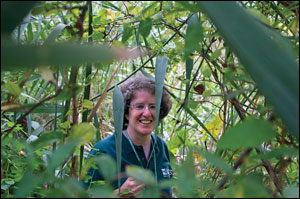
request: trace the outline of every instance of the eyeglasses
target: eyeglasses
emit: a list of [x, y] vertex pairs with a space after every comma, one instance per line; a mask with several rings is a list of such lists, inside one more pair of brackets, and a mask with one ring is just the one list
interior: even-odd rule
[[[129, 107], [132, 107], [137, 110], [145, 110], [146, 106], [145, 104], [137, 103], [135, 104], [129, 105]], [[148, 109], [151, 111], [155, 111], [156, 109], [156, 105], [148, 105]]]

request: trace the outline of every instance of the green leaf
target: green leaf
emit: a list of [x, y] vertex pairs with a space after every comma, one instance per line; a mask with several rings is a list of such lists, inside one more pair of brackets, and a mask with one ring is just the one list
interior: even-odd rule
[[67, 142], [68, 143], [63, 144], [51, 155], [49, 159], [49, 163], [48, 168], [51, 173], [55, 171], [54, 170], [66, 160], [74, 150], [78, 143], [78, 142], [77, 138], [76, 140], [72, 140]]
[[268, 141], [275, 137], [276, 133], [273, 129], [271, 123], [267, 122], [268, 121], [254, 119], [250, 119], [240, 123], [235, 126], [231, 127], [227, 130], [224, 133], [220, 139], [218, 143], [218, 148], [223, 149], [229, 148], [234, 150], [234, 149], [253, 147], [257, 147], [264, 142]]
[[188, 90], [190, 82], [191, 75], [193, 67], [193, 59], [189, 58], [187, 58], [186, 61], [186, 81], [187, 79], [186, 86], [186, 97], [188, 94]]
[[34, 174], [33, 175], [32, 171], [27, 170], [24, 175], [22, 179], [18, 184], [18, 188], [14, 194], [14, 197], [19, 198], [23, 198], [27, 197], [28, 194], [34, 190], [41, 180], [41, 178], [37, 178], [39, 177]]
[[152, 28], [152, 19], [150, 18], [146, 18], [148, 19], [142, 20], [140, 21], [139, 25], [139, 29], [138, 29], [140, 34], [144, 37], [146, 38], [149, 35]]
[[13, 70], [17, 69], [22, 70], [36, 67], [41, 66], [49, 65], [54, 66], [61, 66], [70, 65], [72, 66], [87, 63], [110, 63], [113, 59], [113, 54], [109, 48], [105, 46], [101, 45], [76, 44], [64, 43], [48, 44], [40, 46], [36, 45], [16, 45], [12, 43], [1, 38], [1, 70], [7, 71], [8, 70]]
[[177, 1], [175, 2], [181, 5], [185, 8], [194, 13], [199, 12], [199, 8], [196, 6], [194, 5], [196, 4], [192, 4], [187, 1]]
[[209, 78], [211, 75], [211, 69], [207, 67], [205, 67], [202, 72], [203, 76]]
[[278, 33], [264, 26], [235, 2], [224, 2], [202, 1], [197, 3], [207, 15], [217, 28], [220, 33], [224, 38], [225, 42], [229, 45], [245, 67], [261, 91], [273, 105], [275, 110], [279, 115], [290, 130], [291, 134], [295, 136], [299, 143], [299, 67], [293, 54], [292, 49], [287, 41]]
[[210, 57], [210, 61], [212, 61], [217, 58], [221, 55], [221, 49], [217, 49], [219, 50], [216, 50], [212, 53]]
[[83, 108], [92, 109], [93, 108], [93, 104], [90, 100], [84, 99], [82, 103]]
[[212, 90], [205, 90], [202, 95], [204, 97], [208, 97], [212, 94]]
[[61, 139], [65, 136], [60, 132], [57, 132], [53, 131], [55, 132], [50, 132], [42, 134], [37, 140], [29, 144], [35, 149], [35, 150], [49, 145], [53, 143], [55, 141], [63, 140]]
[[195, 189], [196, 190], [197, 189], [199, 184], [196, 178], [195, 171], [194, 162], [194, 158], [193, 154], [191, 149], [187, 154], [186, 160], [182, 162], [181, 166], [175, 165], [176, 175], [177, 177], [176, 184], [178, 188], [177, 193], [178, 191], [178, 197], [187, 198], [197, 198]]
[[267, 17], [258, 10], [254, 8], [248, 8], [247, 10], [248, 12], [259, 20], [260, 20], [265, 23], [270, 25], [270, 22]]
[[158, 130], [159, 116], [162, 97], [164, 82], [164, 78], [166, 73], [168, 58], [165, 56], [163, 56], [163, 58], [158, 57], [156, 58], [155, 75], [155, 97], [156, 109], [155, 128], [155, 133], [157, 136]]
[[[57, 107], [57, 112], [61, 112], [63, 108], [63, 106], [62, 105], [58, 105], [54, 104], [43, 103], [33, 110], [31, 113], [55, 113]], [[14, 108], [7, 110], [10, 112], [26, 112], [36, 104], [25, 104], [23, 107], [19, 108]]]
[[161, 198], [160, 190], [159, 187], [155, 186], [147, 186], [140, 192], [142, 193], [138, 196], [141, 198]]
[[103, 38], [104, 34], [100, 32], [98, 33], [94, 33], [92, 34], [92, 38], [95, 40], [99, 40]]
[[96, 130], [92, 124], [85, 122], [82, 123], [77, 125], [73, 125], [71, 135], [69, 137], [70, 140], [75, 140], [79, 139], [80, 140], [79, 143], [81, 144], [85, 144], [92, 140], [94, 138], [96, 131]]
[[6, 90], [7, 90], [7, 92], [15, 96], [16, 97], [18, 97], [20, 94], [22, 90], [21, 89], [18, 84], [8, 81], [8, 82], [4, 84], [3, 88]]
[[124, 27], [124, 29], [122, 37], [122, 43], [125, 43], [132, 35], [134, 28], [129, 26], [130, 25], [125, 24]]
[[155, 179], [152, 172], [149, 170], [147, 170], [135, 165], [131, 165], [127, 167], [126, 168], [126, 173], [129, 177], [133, 177], [138, 183], [142, 183], [146, 185], [154, 185], [155, 183]]
[[67, 24], [65, 24], [61, 23], [56, 26], [52, 31], [45, 42], [43, 43], [45, 44], [49, 44], [54, 42], [56, 37], [60, 34], [63, 29], [71, 24], [71, 22]]
[[271, 151], [267, 152], [264, 154], [260, 154], [259, 156], [263, 159], [268, 159], [275, 158], [279, 159], [284, 156], [285, 157], [295, 157], [299, 158], [299, 149], [292, 148], [286, 147], [278, 147], [280, 148], [276, 148]]
[[95, 161], [100, 169], [101, 173], [106, 181], [111, 181], [115, 179], [117, 172], [116, 163], [114, 159], [110, 156], [106, 154], [102, 154], [101, 156], [95, 157]]
[[235, 177], [238, 183], [234, 183], [227, 189], [217, 194], [218, 199], [219, 198], [267, 198], [272, 197], [268, 189], [262, 182], [262, 175], [253, 173], [249, 174], [251, 175], [243, 176], [239, 176]]
[[290, 185], [286, 186], [283, 190], [283, 194], [285, 198], [299, 198], [299, 187], [298, 187], [295, 185]]

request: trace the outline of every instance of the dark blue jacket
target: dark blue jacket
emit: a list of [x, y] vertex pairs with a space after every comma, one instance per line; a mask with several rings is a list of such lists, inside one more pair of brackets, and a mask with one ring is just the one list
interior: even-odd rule
[[[170, 164], [170, 160], [169, 153], [166, 143], [157, 135], [157, 142], [155, 146], [156, 163], [157, 167], [157, 178], [158, 182], [165, 179], [170, 179], [172, 176], [172, 169]], [[115, 134], [114, 134], [98, 142], [93, 148], [90, 152], [88, 157], [95, 155], [99, 155], [103, 153], [107, 154], [116, 159]], [[136, 157], [134, 152], [130, 144], [128, 139], [122, 133], [122, 154], [121, 169], [121, 173], [125, 172], [126, 165], [135, 165], [140, 166], [140, 164]], [[88, 171], [87, 175], [93, 177], [87, 181], [89, 182], [83, 183], [83, 184], [87, 189], [92, 181], [104, 180], [98, 169], [96, 170], [91, 167]], [[147, 164], [147, 161], [143, 150], [143, 146], [141, 144], [140, 146], [134, 145], [135, 149], [141, 160], [145, 168]], [[148, 168], [154, 173], [154, 157], [152, 156], [149, 163]], [[172, 196], [171, 186], [167, 189], [163, 189], [162, 191]], [[114, 188], [117, 189], [118, 187], [118, 183], [116, 180], [114, 183]], [[126, 178], [121, 178], [121, 185], [128, 179]], [[153, 143], [155, 135], [152, 132], [152, 137]], [[152, 150], [152, 144], [151, 146], [150, 153]]]

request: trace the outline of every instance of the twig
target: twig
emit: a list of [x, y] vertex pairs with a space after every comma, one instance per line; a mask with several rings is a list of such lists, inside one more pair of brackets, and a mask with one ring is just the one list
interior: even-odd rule
[[[238, 159], [234, 164], [232, 168], [234, 170], [236, 170], [243, 162], [246, 156], [249, 156], [247, 155], [251, 152], [252, 148], [247, 148], [241, 155]], [[220, 182], [218, 186], [217, 187], [217, 188], [219, 191], [225, 188], [224, 187], [224, 186], [228, 178], [228, 175], [226, 175]]]
[[122, 64], [124, 62], [121, 62], [115, 69], [115, 70], [112, 75], [102, 94], [98, 100], [97, 104], [96, 104], [91, 113], [87, 121], [87, 122], [91, 122], [100, 105], [102, 101], [104, 98], [105, 94], [106, 94], [111, 83], [118, 69]]
[[[274, 184], [278, 192], [280, 192], [282, 195], [282, 190], [283, 186], [281, 181], [278, 178], [271, 163], [270, 162], [266, 160], [262, 160], [263, 165], [266, 169], [270, 176], [270, 177]], [[257, 148], [256, 147], [256, 151], [258, 154], [262, 152]]]

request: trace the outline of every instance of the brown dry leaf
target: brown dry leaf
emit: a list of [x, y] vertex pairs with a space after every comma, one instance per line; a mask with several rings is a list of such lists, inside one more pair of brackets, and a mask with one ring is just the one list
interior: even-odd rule
[[200, 94], [202, 94], [204, 92], [205, 88], [206, 87], [202, 84], [200, 84], [196, 86], [195, 85], [194, 90]]

